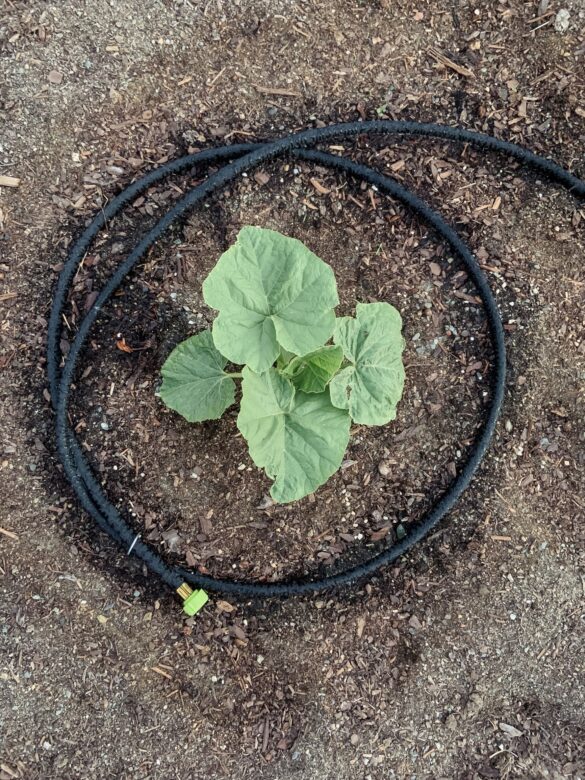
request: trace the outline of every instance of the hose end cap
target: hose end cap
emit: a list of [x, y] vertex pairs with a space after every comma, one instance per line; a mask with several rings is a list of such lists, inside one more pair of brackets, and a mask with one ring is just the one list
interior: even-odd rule
[[183, 599], [183, 610], [188, 616], [193, 616], [199, 612], [207, 602], [209, 600], [206, 592], [202, 589], [200, 589], [193, 591], [187, 583], [183, 583], [177, 590], [177, 592]]

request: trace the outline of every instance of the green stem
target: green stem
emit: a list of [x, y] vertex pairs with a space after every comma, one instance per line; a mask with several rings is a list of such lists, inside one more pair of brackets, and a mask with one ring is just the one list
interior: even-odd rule
[[295, 355], [285, 350], [281, 347], [280, 353], [277, 358], [276, 367], [281, 370], [285, 368]]
[[242, 379], [242, 374], [241, 372], [237, 372], [229, 373], [226, 372], [225, 375], [228, 377], [235, 379]]

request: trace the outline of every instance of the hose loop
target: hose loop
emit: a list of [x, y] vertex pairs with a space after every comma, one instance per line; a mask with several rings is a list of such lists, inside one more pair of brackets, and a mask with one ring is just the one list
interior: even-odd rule
[[[261, 598], [307, 594], [348, 585], [370, 576], [405, 553], [426, 536], [453, 507], [476, 473], [494, 432], [504, 396], [506, 369], [504, 330], [496, 302], [485, 275], [466, 244], [435, 210], [391, 177], [346, 158], [314, 149], [316, 145], [358, 136], [387, 134], [436, 138], [471, 145], [479, 150], [502, 153], [567, 189], [579, 198], [585, 198], [585, 182], [551, 161], [519, 146], [477, 132], [435, 124], [395, 121], [374, 120], [333, 125], [308, 130], [264, 143], [235, 145], [209, 149], [164, 164], [127, 187], [101, 210], [73, 245], [58, 279], [48, 324], [47, 367], [51, 397], [56, 419], [55, 427], [58, 456], [66, 476], [80, 503], [100, 528], [126, 551], [130, 551], [175, 591], [184, 584], [241, 598]], [[477, 434], [466, 461], [449, 487], [420, 521], [410, 528], [407, 537], [363, 563], [338, 573], [316, 579], [306, 578], [274, 582], [258, 582], [217, 578], [167, 564], [154, 550], [140, 539], [108, 498], [88, 462], [77, 438], [68, 422], [68, 410], [73, 380], [89, 334], [101, 310], [131, 271], [169, 226], [206, 198], [263, 163], [286, 154], [342, 172], [363, 181], [402, 203], [435, 231], [461, 260], [476, 286], [486, 313], [494, 359], [490, 400], [483, 425]], [[62, 368], [59, 348], [63, 316], [70, 288], [80, 263], [102, 227], [146, 189], [174, 174], [213, 165], [222, 163], [222, 167], [188, 192], [146, 234], [113, 273], [82, 320]]]

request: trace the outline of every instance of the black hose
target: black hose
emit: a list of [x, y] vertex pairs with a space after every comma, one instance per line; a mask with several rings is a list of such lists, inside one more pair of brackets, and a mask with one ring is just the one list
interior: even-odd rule
[[[305, 131], [262, 144], [242, 144], [211, 149], [167, 163], [129, 186], [100, 211], [73, 246], [60, 274], [50, 314], [47, 352], [50, 392], [56, 415], [56, 438], [58, 454], [65, 473], [81, 504], [101, 528], [127, 550], [131, 549], [150, 569], [176, 590], [184, 582], [196, 587], [244, 598], [300, 595], [349, 584], [371, 575], [403, 554], [426, 535], [451, 509], [469, 484], [485, 453], [495, 428], [504, 395], [506, 360], [503, 327], [496, 303], [486, 278], [473, 255], [455, 231], [433, 210], [419, 198], [394, 180], [372, 169], [342, 157], [306, 148], [331, 140], [368, 134], [392, 134], [432, 137], [469, 144], [481, 149], [503, 153], [539, 172], [581, 198], [585, 198], [585, 182], [550, 161], [516, 145], [480, 133], [432, 124], [379, 120], [334, 125]], [[89, 333], [101, 309], [140, 259], [171, 224], [202, 200], [264, 162], [286, 153], [342, 171], [358, 178], [401, 201], [436, 231], [459, 257], [476, 286], [485, 309], [495, 358], [490, 403], [484, 423], [461, 470], [448, 489], [422, 519], [410, 529], [407, 537], [364, 563], [337, 574], [320, 578], [273, 582], [251, 582], [216, 578], [166, 564], [154, 550], [140, 540], [108, 499], [85, 457], [67, 418], [69, 399], [77, 365]], [[185, 171], [203, 164], [210, 165], [229, 159], [233, 160], [191, 190], [169, 210], [142, 239], [109, 279], [82, 321], [61, 370], [59, 349], [62, 317], [73, 278], [93, 240], [103, 226], [148, 187], [174, 173]]]

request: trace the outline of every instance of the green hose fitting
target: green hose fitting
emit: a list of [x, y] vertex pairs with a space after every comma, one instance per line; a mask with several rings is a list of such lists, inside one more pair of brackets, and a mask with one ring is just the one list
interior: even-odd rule
[[176, 591], [183, 600], [183, 610], [188, 616], [193, 616], [199, 612], [208, 601], [208, 594], [202, 589], [193, 591], [191, 587], [187, 583], [183, 583]]

